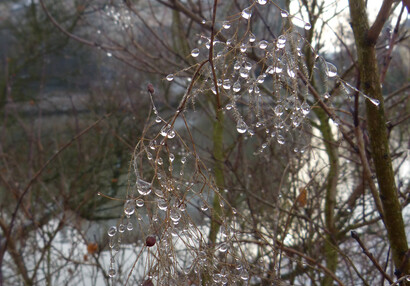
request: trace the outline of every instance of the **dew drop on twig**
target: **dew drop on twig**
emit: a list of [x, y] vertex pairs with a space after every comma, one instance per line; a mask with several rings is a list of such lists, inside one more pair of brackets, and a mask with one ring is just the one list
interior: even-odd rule
[[242, 11], [241, 16], [245, 19], [247, 20], [250, 19], [250, 18], [252, 14], [252, 12], [251, 7], [247, 7], [249, 8], [246, 8]]
[[166, 76], [166, 80], [168, 81], [172, 81], [174, 79], [174, 75], [172, 74], [170, 74]]
[[233, 88], [232, 88], [235, 93], [239, 92], [241, 89], [241, 85], [239, 81], [236, 81], [233, 86]]
[[249, 37], [249, 42], [252, 43], [256, 41], [256, 38], [254, 34], [250, 32]]
[[138, 179], [136, 183], [137, 189], [140, 194], [146, 196], [144, 195], [149, 195], [151, 192], [151, 183], [141, 180], [143, 179]]
[[194, 57], [194, 58], [199, 56], [199, 49], [197, 48], [193, 49], [191, 52], [191, 56]]
[[239, 120], [238, 120], [236, 128], [238, 132], [239, 133], [243, 134], [244, 133], [247, 131], [247, 126], [245, 122], [241, 119]]
[[263, 40], [259, 42], [259, 48], [263, 50], [267, 48], [268, 44], [269, 43], [265, 40]]
[[326, 75], [331, 78], [336, 76], [337, 74], [337, 70], [336, 66], [331, 63], [327, 62], [326, 63]]
[[117, 227], [115, 226], [111, 226], [108, 231], [107, 234], [108, 232], [108, 236], [113, 237], [117, 232]]
[[134, 201], [132, 200], [127, 200], [124, 205], [124, 211], [125, 215], [129, 217], [130, 216], [135, 212]]
[[277, 42], [276, 44], [277, 48], [281, 49], [285, 47], [286, 41], [287, 41], [286, 36], [282, 35], [278, 37]]
[[311, 28], [311, 24], [309, 23], [305, 23], [304, 29], [306, 30], [310, 30]]
[[289, 12], [285, 10], [281, 10], [281, 16], [282, 18], [286, 18], [289, 17]]

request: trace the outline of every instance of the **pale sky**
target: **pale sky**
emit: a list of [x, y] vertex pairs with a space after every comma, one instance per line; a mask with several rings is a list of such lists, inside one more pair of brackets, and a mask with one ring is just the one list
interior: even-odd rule
[[[334, 51], [334, 46], [333, 44], [337, 39], [332, 30], [337, 31], [339, 26], [343, 25], [345, 31], [351, 31], [349, 24], [349, 15], [348, 0], [341, 0], [337, 1], [333, 0], [324, 0], [326, 9], [325, 7], [324, 19], [325, 21], [329, 20], [327, 27], [325, 27], [325, 37], [322, 36], [322, 38], [330, 39], [325, 42], [324, 50]], [[368, 2], [368, 12], [370, 23], [372, 25], [382, 4], [383, 0], [372, 0]], [[298, 1], [291, 1], [290, 12], [293, 16], [298, 10]], [[400, 3], [395, 12], [396, 16], [398, 14], [401, 8], [402, 4]], [[402, 17], [402, 21], [408, 17], [407, 10]], [[298, 21], [294, 21], [294, 24], [298, 26], [303, 25]], [[322, 25], [322, 21], [318, 21], [317, 26], [318, 28]], [[339, 13], [340, 16], [329, 19], [337, 13]], [[306, 14], [299, 16], [298, 16], [307, 20]], [[397, 16], [393, 20], [394, 25]]]

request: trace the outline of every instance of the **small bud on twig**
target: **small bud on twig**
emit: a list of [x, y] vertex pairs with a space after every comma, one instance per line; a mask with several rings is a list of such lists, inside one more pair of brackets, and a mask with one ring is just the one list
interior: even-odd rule
[[147, 86], [147, 89], [148, 91], [151, 95], [155, 93], [155, 90], [152, 84], [150, 82]]

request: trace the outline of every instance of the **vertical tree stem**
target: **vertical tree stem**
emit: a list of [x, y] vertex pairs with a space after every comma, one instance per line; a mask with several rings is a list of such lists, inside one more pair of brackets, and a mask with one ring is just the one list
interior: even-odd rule
[[[358, 63], [363, 91], [367, 95], [380, 102], [379, 106], [375, 106], [372, 102], [366, 99], [366, 109], [368, 132], [369, 132], [372, 151], [372, 155], [378, 183], [381, 201], [384, 213], [384, 223], [386, 228], [395, 266], [398, 271], [396, 273], [398, 277], [405, 275], [410, 273], [410, 263], [403, 263], [406, 259], [405, 253], [407, 252], [408, 248], [401, 208], [398, 198], [391, 158], [390, 154], [383, 100], [375, 48], [375, 39], [369, 39], [369, 25], [364, 0], [350, 0], [349, 4], [351, 19], [351, 24], [353, 29], [358, 57]], [[370, 36], [374, 37], [373, 32]]]

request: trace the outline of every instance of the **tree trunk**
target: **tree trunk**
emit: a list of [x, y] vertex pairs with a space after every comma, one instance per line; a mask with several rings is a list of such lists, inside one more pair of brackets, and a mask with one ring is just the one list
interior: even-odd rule
[[382, 203], [384, 214], [384, 222], [387, 232], [395, 266], [397, 270], [396, 272], [397, 278], [410, 273], [410, 264], [406, 255], [408, 248], [401, 207], [399, 203], [390, 153], [389, 146], [384, 109], [384, 104], [376, 57], [374, 32], [369, 39], [369, 25], [364, 0], [350, 0], [349, 4], [351, 19], [351, 24], [353, 29], [358, 59], [358, 63], [363, 92], [368, 96], [381, 102], [378, 106], [366, 99], [367, 126], [370, 137], [372, 151], [371, 155], [374, 163], [379, 189], [380, 198]]

